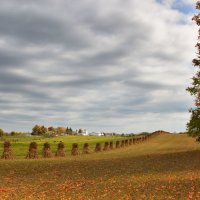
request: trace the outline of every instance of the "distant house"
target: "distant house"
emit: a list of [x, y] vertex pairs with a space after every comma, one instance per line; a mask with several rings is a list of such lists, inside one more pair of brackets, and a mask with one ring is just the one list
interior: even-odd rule
[[87, 130], [85, 129], [80, 129], [76, 131], [77, 135], [88, 136], [89, 135]]
[[82, 135], [84, 136], [88, 136], [89, 135], [87, 130], [85, 129], [83, 129]]
[[89, 133], [89, 136], [104, 136], [104, 134], [102, 133], [93, 132]]
[[102, 134], [105, 136], [113, 136], [117, 134], [113, 132], [107, 133], [103, 132]]

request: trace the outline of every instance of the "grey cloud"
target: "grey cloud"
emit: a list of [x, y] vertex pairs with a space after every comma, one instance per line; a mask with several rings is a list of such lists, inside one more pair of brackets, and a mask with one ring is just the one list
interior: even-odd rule
[[[121, 58], [123, 58], [126, 54], [127, 56], [127, 52], [121, 49], [115, 49], [117, 50], [107, 51], [101, 52], [91, 57], [86, 58], [83, 62], [85, 62], [84, 66], [85, 65], [89, 66], [88, 65], [92, 67], [103, 66], [108, 66], [117, 64]], [[80, 63], [81, 65], [81, 62]]]
[[19, 67], [20, 65], [24, 65], [26, 61], [26, 57], [23, 57], [25, 56], [19, 54], [18, 52], [14, 51], [10, 51], [6, 49], [0, 49], [0, 68], [5, 70], [6, 68], [10, 67], [14, 67], [18, 66]]
[[39, 46], [52, 44], [58, 46], [63, 46], [68, 49], [77, 49], [87, 47], [89, 44], [89, 40], [86, 38], [82, 38], [83, 34], [81, 34], [81, 30], [78, 26], [78, 24], [76, 24], [66, 18], [62, 20], [57, 19], [50, 16], [52, 15], [46, 16], [41, 12], [35, 12], [31, 10], [24, 11], [12, 10], [12, 12], [1, 10], [0, 15], [0, 34], [3, 38], [7, 38], [11, 41], [16, 42], [20, 44], [27, 45], [39, 45]]
[[13, 121], [18, 123], [19, 122], [22, 120], [25, 121], [33, 121], [37, 119], [37, 116], [32, 116], [25, 114], [15, 114], [9, 115], [11, 114], [6, 114], [2, 116], [2, 113], [0, 119], [2, 120], [0, 121], [11, 122]]
[[142, 89], [142, 88], [146, 90], [154, 90], [167, 89], [165, 88], [171, 89], [169, 88], [174, 86], [169, 86], [165, 84], [165, 85], [161, 83], [153, 81], [144, 81], [137, 79], [136, 80], [132, 79], [133, 80], [129, 79], [131, 80], [124, 81], [124, 84], [130, 87], [138, 88]]
[[3, 85], [16, 85], [14, 84], [19, 85], [29, 84], [33, 83], [33, 79], [32, 81], [30, 78], [19, 75], [17, 75], [11, 72], [1, 72], [0, 77], [0, 83], [1, 87]]
[[[157, 114], [170, 115], [177, 113], [179, 118], [187, 111], [187, 107], [190, 103], [187, 98], [184, 89], [184, 79], [189, 77], [190, 69], [183, 71], [180, 67], [188, 68], [188, 53], [191, 49], [192, 44], [188, 42], [182, 45], [184, 41], [179, 37], [179, 27], [184, 34], [185, 40], [190, 41], [192, 33], [190, 24], [182, 25], [174, 20], [168, 20], [175, 12], [168, 7], [161, 6], [155, 1], [141, 2], [133, 1], [112, 1], [108, 2], [102, 1], [50, 1], [46, 0], [28, 1], [21, 1], [20, 6], [17, 0], [3, 2], [0, 11], [0, 93], [2, 97], [0, 101], [0, 126], [6, 129], [9, 121], [15, 128], [24, 129], [29, 128], [36, 123], [68, 125], [76, 127], [80, 125], [86, 128], [102, 129], [107, 128], [128, 131], [135, 127], [139, 130], [138, 123], [132, 123], [135, 119], [143, 121], [143, 116], [148, 115], [152, 116], [151, 122]], [[144, 11], [146, 7], [151, 8], [148, 12]], [[172, 41], [176, 41], [178, 45], [172, 45]], [[180, 81], [171, 81], [172, 77]], [[173, 93], [177, 95], [167, 97]], [[169, 117], [169, 128], [171, 122]], [[165, 123], [164, 119], [161, 124]]]
[[[14, 75], [11, 73], [1, 73], [0, 78], [0, 92], [5, 94], [17, 94], [28, 99], [41, 102], [48, 101], [46, 100], [50, 101], [51, 99], [50, 95], [45, 91], [40, 91], [40, 88], [35, 81], [25, 77], [21, 76]], [[8, 98], [8, 102], [10, 101]], [[34, 84], [34, 88], [33, 86]]]
[[[5, 95], [8, 94], [18, 94], [22, 96], [23, 97], [28, 98], [26, 99], [34, 102], [37, 103], [43, 103], [47, 101], [50, 101], [51, 99], [51, 97], [46, 93], [35, 90], [30, 90], [30, 89], [26, 87], [20, 86], [16, 85], [18, 86], [11, 85], [9, 86], [7, 85], [3, 85], [5, 86], [0, 86], [0, 88], [1, 92], [5, 94]], [[9, 102], [9, 97], [8, 100]]]

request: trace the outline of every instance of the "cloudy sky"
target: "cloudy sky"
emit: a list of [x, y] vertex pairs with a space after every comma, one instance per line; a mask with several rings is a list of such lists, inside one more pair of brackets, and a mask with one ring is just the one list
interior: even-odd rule
[[81, 128], [86, 128], [90, 131], [105, 131], [130, 132], [152, 131], [160, 129], [171, 131], [184, 131], [189, 117], [188, 110], [193, 104], [193, 98], [184, 90], [190, 83], [194, 70], [191, 61], [195, 55], [195, 46], [197, 35], [197, 26], [190, 20], [195, 11], [195, 0], [82, 0], [78, 1], [70, 0], [20, 0], [1, 0], [0, 7], [0, 127], [7, 131], [15, 130], [20, 131], [30, 131], [35, 124], [43, 124], [47, 126], [70, 126], [74, 129]]

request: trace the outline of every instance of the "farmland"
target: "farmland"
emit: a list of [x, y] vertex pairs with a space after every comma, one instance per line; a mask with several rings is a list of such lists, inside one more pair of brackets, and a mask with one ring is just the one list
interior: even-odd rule
[[[2, 144], [4, 140], [9, 141], [12, 143], [12, 147], [14, 154], [15, 158], [24, 158], [26, 155], [28, 151], [29, 143], [32, 142], [36, 142], [38, 145], [38, 151], [41, 156], [42, 153], [43, 143], [48, 142], [51, 146], [51, 147], [53, 154], [55, 154], [57, 147], [58, 144], [61, 140], [65, 145], [65, 150], [67, 155], [69, 155], [71, 150], [71, 147], [73, 143], [78, 143], [81, 149], [84, 143], [88, 143], [90, 146], [91, 150], [94, 150], [96, 142], [97, 143], [98, 142], [102, 143], [106, 141], [113, 141], [125, 139], [124, 137], [119, 137], [121, 136], [116, 137], [110, 136], [105, 137], [91, 136], [61, 136], [50, 138], [49, 138], [42, 136], [37, 136], [29, 137], [19, 136], [15, 137], [11, 136], [6, 136], [1, 138], [1, 142]], [[3, 145], [1, 145], [0, 148], [0, 152], [4, 151], [3, 150]]]
[[[17, 159], [11, 160], [0, 160], [0, 175], [1, 179], [0, 192], [0, 199], [55, 199], [81, 199], [89, 200], [97, 199], [118, 200], [141, 199], [139, 200], [158, 199], [200, 199], [200, 144], [196, 143], [194, 139], [182, 134], [177, 135], [169, 134], [162, 134], [142, 143], [122, 148], [99, 153], [92, 153], [88, 155], [81, 155], [73, 157], [69, 155], [64, 158], [57, 158], [30, 160], [22, 159], [24, 155], [18, 143], [13, 147], [17, 152]], [[91, 138], [91, 145], [101, 140], [104, 142], [112, 138], [99, 138]], [[27, 151], [29, 139], [26, 138], [21, 140], [24, 145], [23, 150]], [[74, 142], [80, 141], [80, 145], [90, 138], [76, 138], [74, 135]], [[40, 150], [43, 140], [40, 140]], [[65, 147], [70, 146], [68, 142]]]

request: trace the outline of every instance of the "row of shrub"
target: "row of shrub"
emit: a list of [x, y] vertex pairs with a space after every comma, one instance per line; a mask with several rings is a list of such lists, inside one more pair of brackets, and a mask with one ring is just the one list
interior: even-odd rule
[[[152, 137], [161, 133], [159, 132], [154, 132], [152, 134], [137, 138], [125, 139], [126, 140], [117, 141], [116, 140], [115, 145], [113, 141], [107, 142], [105, 142], [103, 148], [101, 143], [96, 143], [96, 145], [94, 151], [97, 152], [105, 151], [122, 148], [130, 145], [140, 143], [145, 141], [151, 137]], [[39, 157], [38, 154], [38, 146], [36, 142], [31, 142], [29, 146], [28, 152], [26, 158], [29, 159], [35, 159]], [[4, 149], [3, 154], [1, 158], [4, 159], [13, 159], [13, 155], [12, 151], [11, 144], [9, 141], [5, 141], [4, 144]], [[50, 144], [47, 142], [43, 144], [42, 157], [44, 158], [49, 158], [53, 157]], [[57, 148], [57, 150], [55, 156], [58, 157], [65, 157], [65, 146], [63, 142], [59, 142]], [[79, 144], [75, 143], [73, 145], [72, 143], [71, 155], [75, 156], [80, 154]], [[82, 154], [87, 154], [91, 153], [88, 142], [83, 145], [82, 152]]]

